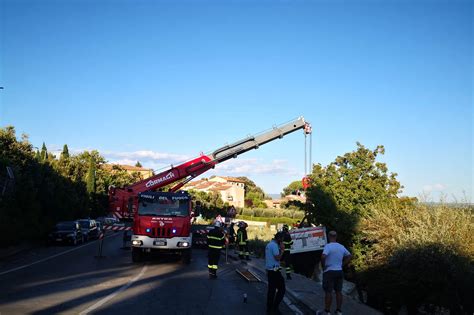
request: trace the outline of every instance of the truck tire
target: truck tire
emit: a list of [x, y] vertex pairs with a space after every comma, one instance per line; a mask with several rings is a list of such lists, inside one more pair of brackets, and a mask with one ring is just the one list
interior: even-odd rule
[[143, 261], [143, 254], [140, 248], [132, 247], [132, 260], [134, 263]]
[[187, 250], [182, 250], [181, 257], [181, 261], [182, 263], [187, 265], [190, 264], [191, 261], [192, 253], [191, 249], [185, 249]]

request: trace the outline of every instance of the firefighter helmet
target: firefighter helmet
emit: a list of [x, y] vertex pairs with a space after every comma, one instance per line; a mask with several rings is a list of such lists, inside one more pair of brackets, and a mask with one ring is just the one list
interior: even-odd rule
[[288, 232], [289, 230], [289, 226], [286, 224], [284, 224], [282, 228], [283, 233], [284, 232]]
[[274, 236], [275, 240], [283, 240], [284, 236], [284, 233], [282, 232], [277, 232]]

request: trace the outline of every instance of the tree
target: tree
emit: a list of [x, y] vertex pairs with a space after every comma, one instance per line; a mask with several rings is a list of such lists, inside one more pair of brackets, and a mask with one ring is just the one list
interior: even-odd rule
[[[26, 136], [22, 136], [21, 140], [16, 139], [14, 127], [10, 126], [5, 128], [0, 128], [0, 167], [10, 166], [13, 170], [15, 177], [15, 185], [13, 191], [0, 202], [0, 247], [15, 244], [23, 240], [32, 239], [37, 239], [44, 237], [53, 224], [61, 220], [70, 220], [84, 216], [88, 201], [84, 181], [73, 181], [66, 177], [62, 176], [58, 169], [58, 164], [55, 159], [45, 163], [36, 159], [33, 149]], [[43, 143], [43, 158], [47, 157], [47, 150]], [[41, 160], [41, 153], [37, 152], [39, 156]]]
[[282, 198], [295, 192], [301, 191], [303, 190], [302, 181], [300, 180], [299, 180], [291, 182], [287, 187], [284, 188], [282, 193], [280, 194]]
[[90, 157], [89, 170], [88, 168], [87, 179], [87, 191], [90, 195], [91, 194], [95, 193], [96, 189], [96, 178], [95, 180], [96, 167], [95, 162], [93, 157]]
[[138, 160], [135, 165], [135, 167], [140, 167], [141, 169], [142, 165]]
[[67, 144], [64, 144], [62, 154], [61, 152], [60, 159], [62, 160], [66, 160], [70, 158], [68, 157], [70, 157], [68, 148]]
[[260, 207], [265, 208], [267, 207], [264, 201], [265, 197], [265, 192], [251, 180], [249, 178], [245, 177], [237, 177], [237, 179], [244, 181], [245, 197], [245, 205], [249, 207]]
[[192, 196], [194, 201], [201, 203], [201, 208], [200, 210], [203, 217], [208, 219], [212, 219], [219, 215], [225, 216], [227, 214], [225, 210], [229, 207], [229, 203], [223, 202], [221, 197], [219, 193], [215, 192], [208, 192], [210, 193], [200, 191], [191, 190], [187, 192]]
[[370, 206], [397, 199], [397, 195], [402, 187], [396, 178], [397, 173], [389, 173], [386, 164], [375, 161], [378, 155], [385, 153], [384, 146], [377, 146], [375, 150], [370, 150], [361, 144], [357, 142], [357, 150], [337, 157], [335, 161], [324, 167], [319, 164], [315, 165], [310, 176], [311, 184], [307, 191], [307, 196], [310, 206], [309, 211], [310, 219], [324, 225], [329, 229], [335, 229], [340, 236], [340, 241], [348, 246], [353, 245], [353, 250], [360, 253], [364, 251], [360, 236], [357, 230], [359, 220], [370, 213]]
[[41, 152], [41, 160], [43, 161], [47, 160], [48, 155], [47, 153], [47, 149], [45, 144], [43, 141]]

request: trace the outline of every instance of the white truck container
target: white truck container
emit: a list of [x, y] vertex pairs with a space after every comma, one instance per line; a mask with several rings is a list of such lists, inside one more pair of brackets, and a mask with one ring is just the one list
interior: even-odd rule
[[294, 229], [290, 230], [289, 232], [293, 241], [293, 245], [290, 252], [292, 254], [322, 250], [327, 243], [326, 228], [322, 226], [318, 226], [316, 227], [310, 227]]

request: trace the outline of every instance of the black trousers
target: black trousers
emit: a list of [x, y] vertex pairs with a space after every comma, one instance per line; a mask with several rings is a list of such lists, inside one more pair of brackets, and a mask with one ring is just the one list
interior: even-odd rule
[[285, 249], [283, 256], [283, 258], [285, 265], [285, 270], [286, 274], [291, 274], [292, 270], [293, 272], [291, 256], [290, 251], [286, 251]]
[[215, 275], [217, 274], [218, 264], [219, 259], [221, 250], [219, 249], [209, 248], [208, 253], [208, 265], [209, 273]]
[[243, 259], [245, 258], [249, 258], [249, 253], [247, 244], [239, 244], [239, 258]]
[[285, 282], [283, 277], [280, 271], [267, 270], [268, 283], [267, 302], [267, 310], [276, 310], [283, 299], [286, 290], [285, 286]]

